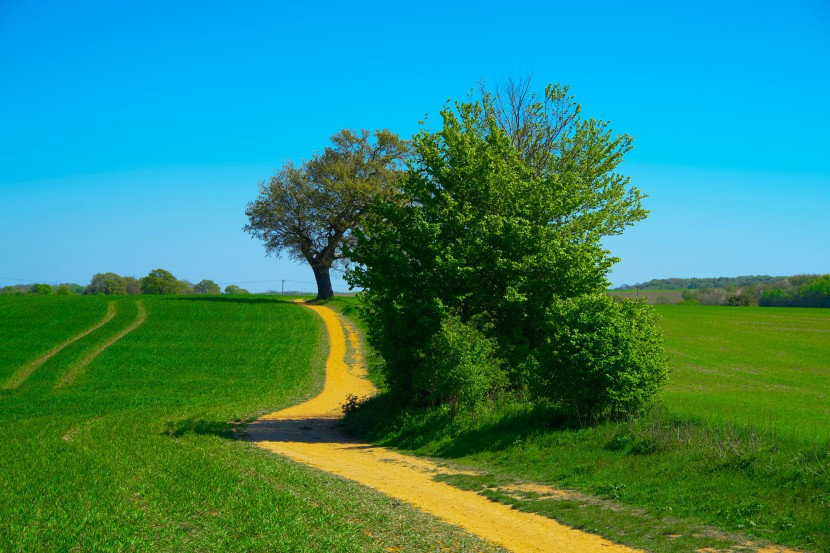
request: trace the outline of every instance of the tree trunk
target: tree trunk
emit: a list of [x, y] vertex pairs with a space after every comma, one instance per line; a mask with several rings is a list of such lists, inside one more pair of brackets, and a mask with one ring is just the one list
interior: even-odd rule
[[318, 289], [317, 299], [327, 299], [333, 297], [334, 293], [332, 288], [330, 276], [328, 267], [324, 268], [320, 268], [312, 267], [317, 285]]

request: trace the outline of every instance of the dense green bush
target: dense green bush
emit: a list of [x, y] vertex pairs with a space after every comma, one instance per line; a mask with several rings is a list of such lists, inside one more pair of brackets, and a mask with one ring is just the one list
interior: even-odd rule
[[422, 395], [430, 402], [450, 404], [453, 419], [459, 408], [472, 410], [484, 400], [488, 393], [504, 384], [506, 380], [501, 370], [500, 363], [495, 350], [495, 341], [485, 337], [483, 333], [473, 326], [463, 322], [456, 316], [450, 315], [441, 322], [440, 329], [431, 337], [424, 351], [423, 360], [414, 376], [414, 381], [416, 393]]
[[662, 351], [662, 337], [657, 329], [655, 311], [648, 306], [645, 299], [616, 301], [602, 293], [568, 298], [555, 299], [545, 317], [546, 341], [537, 351], [535, 392], [545, 398], [560, 403], [582, 420], [592, 420], [605, 415], [632, 415], [648, 405], [667, 377], [666, 363]]

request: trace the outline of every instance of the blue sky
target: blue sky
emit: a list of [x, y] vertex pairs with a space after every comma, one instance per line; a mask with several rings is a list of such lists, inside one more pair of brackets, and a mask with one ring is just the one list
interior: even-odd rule
[[[245, 204], [256, 197], [258, 182], [268, 178], [288, 159], [299, 161], [326, 147], [329, 137], [342, 128], [389, 128], [407, 137], [418, 131], [420, 119], [436, 125], [445, 101], [463, 99], [478, 82], [531, 75], [539, 88], [553, 81], [570, 85], [586, 116], [610, 121], [612, 129], [635, 136], [635, 146], [622, 169], [647, 195], [651, 217], [605, 244], [621, 259], [609, 277], [614, 284], [642, 282], [651, 278], [830, 272], [830, 6], [822, 0], [779, 2], [498, 2], [441, 3], [117, 2], [0, 1], [0, 286], [32, 281], [88, 283], [93, 273], [110, 271], [139, 277], [160, 266], [180, 278], [242, 284], [253, 291], [286, 288], [314, 289], [311, 269], [286, 259], [265, 258], [263, 246], [243, 232]], [[334, 289], [347, 289], [338, 277]]]

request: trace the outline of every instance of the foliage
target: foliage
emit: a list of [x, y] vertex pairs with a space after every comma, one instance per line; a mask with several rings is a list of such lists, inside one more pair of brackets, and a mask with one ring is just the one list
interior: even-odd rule
[[425, 348], [423, 355], [423, 360], [414, 376], [415, 386], [430, 402], [450, 404], [453, 419], [460, 408], [473, 411], [482, 402], [488, 393], [504, 384], [505, 379], [500, 367], [501, 363], [496, 354], [496, 345], [494, 340], [486, 338], [483, 333], [473, 326], [462, 322], [457, 316], [449, 315], [441, 322], [440, 329], [431, 338]]
[[126, 282], [124, 278], [112, 272], [106, 273], [96, 273], [92, 278], [90, 283], [83, 293], [93, 295], [126, 295], [127, 291]]
[[137, 279], [131, 275], [123, 277], [125, 283], [126, 291], [128, 295], [136, 295], [141, 294], [141, 287], [142, 279]]
[[50, 285], [42, 283], [38, 283], [31, 286], [30, 291], [32, 294], [41, 295], [50, 295], [54, 294], [54, 289]]
[[545, 341], [535, 358], [540, 390], [548, 397], [570, 407], [569, 411], [584, 420], [607, 414], [628, 416], [639, 412], [649, 405], [667, 378], [666, 362], [662, 350], [662, 337], [657, 328], [657, 315], [644, 299], [615, 301], [603, 293], [554, 300], [545, 318]]
[[224, 291], [224, 294], [230, 295], [235, 294], [249, 294], [249, 291], [238, 286], [239, 285], [231, 284], [227, 286]]
[[193, 291], [198, 294], [221, 294], [221, 289], [218, 284], [211, 280], [205, 279], [193, 286]]
[[817, 277], [810, 275], [795, 277], [790, 277], [776, 284], [774, 288], [763, 290], [759, 301], [761, 306], [774, 307], [830, 307], [830, 274]]
[[[489, 113], [493, 100], [485, 98], [484, 103], [461, 103], [442, 112], [444, 128], [435, 134], [424, 130], [415, 137], [415, 158], [407, 175], [400, 183], [397, 196], [375, 200], [363, 228], [355, 230], [356, 245], [347, 252], [357, 265], [346, 273], [349, 284], [363, 288], [364, 314], [371, 343], [385, 359], [385, 376], [391, 392], [407, 400], [422, 400], [431, 393], [415, 375], [423, 373], [430, 343], [450, 314], [494, 341], [504, 362], [510, 389], [524, 389], [551, 327], [547, 319], [559, 299], [602, 293], [607, 287], [605, 276], [615, 260], [601, 246], [601, 237], [622, 232], [625, 227], [645, 217], [640, 192], [614, 171], [629, 147], [627, 138], [614, 137], [604, 123], [570, 117], [545, 158], [525, 155]], [[528, 124], [521, 127], [531, 137], [545, 134], [556, 112], [538, 101], [529, 106]], [[554, 86], [545, 91], [551, 102], [571, 102]]]
[[268, 183], [260, 182], [258, 199], [249, 203], [245, 213], [249, 220], [243, 230], [264, 242], [267, 254], [279, 256], [284, 253], [290, 257], [308, 263], [313, 270], [318, 287], [318, 299], [333, 297], [329, 271], [334, 264], [343, 259], [342, 246], [351, 242], [353, 230], [360, 225], [369, 202], [376, 196], [386, 194], [397, 179], [400, 165], [407, 153], [407, 143], [388, 130], [377, 130], [373, 142], [367, 129], [357, 133], [345, 129], [331, 137], [332, 145], [299, 166], [287, 161]]
[[75, 293], [71, 287], [66, 284], [62, 284], [57, 287], [56, 291], [56, 295], [63, 295], [61, 296], [70, 295], [74, 295]]
[[177, 280], [175, 289], [175, 293], [184, 295], [189, 294], [194, 294], [194, 285], [190, 282], [186, 280]]
[[641, 283], [633, 285], [629, 285], [625, 284], [618, 287], [619, 290], [638, 289], [680, 289], [723, 288], [734, 287], [738, 288], [761, 285], [770, 285], [781, 280], [786, 277], [763, 275], [755, 276], [720, 277], [708, 278], [680, 278], [654, 279]]
[[178, 280], [169, 271], [159, 268], [149, 272], [147, 276], [143, 277], [141, 284], [141, 289], [143, 294], [175, 294], [180, 290]]

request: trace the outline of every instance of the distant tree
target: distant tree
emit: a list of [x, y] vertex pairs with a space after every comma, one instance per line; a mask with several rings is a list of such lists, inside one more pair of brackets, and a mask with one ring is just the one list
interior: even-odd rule
[[142, 279], [141, 288], [143, 294], [173, 294], [177, 293], [178, 287], [178, 280], [168, 271], [159, 268], [151, 271]]
[[830, 307], [830, 273], [800, 286], [798, 293], [798, 305], [805, 307]]
[[0, 294], [5, 295], [25, 295], [31, 293], [31, 285], [12, 285], [10, 286], [5, 286], [0, 290]]
[[112, 272], [106, 273], [98, 273], [93, 276], [90, 283], [83, 293], [93, 295], [124, 295], [127, 293], [126, 284], [124, 278]]
[[141, 279], [137, 279], [131, 275], [123, 277], [125, 283], [126, 291], [127, 295], [138, 295], [142, 293], [141, 288]]
[[54, 294], [54, 289], [48, 284], [39, 283], [31, 286], [30, 291], [32, 294], [41, 295], [50, 295]]
[[194, 293], [201, 294], [221, 294], [221, 289], [218, 284], [211, 280], [206, 279], [199, 282], [193, 287]]
[[176, 284], [175, 291], [176, 294], [186, 295], [194, 293], [194, 285], [190, 282], [186, 280], [178, 280]]
[[408, 152], [407, 142], [388, 130], [377, 130], [372, 141], [369, 131], [354, 132], [350, 130], [343, 130], [331, 137], [332, 145], [299, 166], [286, 162], [278, 173], [267, 183], [260, 183], [258, 198], [247, 205], [246, 214], [250, 222], [243, 229], [264, 242], [267, 255], [284, 255], [308, 263], [312, 268], [318, 288], [317, 298], [322, 299], [333, 296], [330, 274], [332, 266], [343, 259], [342, 246], [352, 240], [352, 233], [362, 222], [366, 209], [373, 198], [389, 191], [398, 178], [400, 167]]
[[236, 285], [232, 284], [225, 287], [224, 293], [229, 295], [238, 294], [249, 294], [248, 290], [242, 288]]
[[62, 284], [57, 287], [56, 291], [56, 295], [74, 295], [75, 293], [71, 287], [66, 284]]

